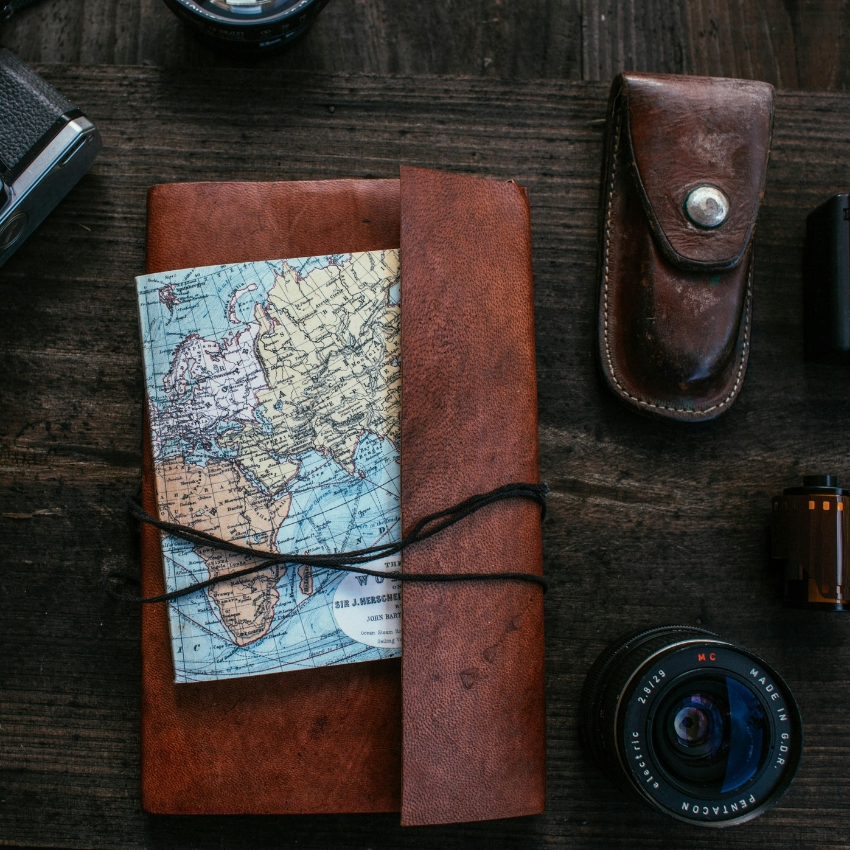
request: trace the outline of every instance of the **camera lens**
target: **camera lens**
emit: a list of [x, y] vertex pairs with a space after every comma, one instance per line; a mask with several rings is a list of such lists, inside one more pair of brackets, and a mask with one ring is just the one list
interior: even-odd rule
[[260, 52], [286, 44], [304, 34], [328, 0], [165, 0], [166, 4], [180, 17], [195, 28], [202, 36], [234, 49], [246, 49]]
[[707, 631], [683, 626], [665, 626], [629, 635], [611, 644], [593, 665], [582, 692], [580, 710], [582, 735], [588, 749], [604, 767], [654, 808], [681, 820], [707, 826], [726, 826], [750, 820], [776, 803], [786, 791], [796, 773], [802, 750], [802, 725], [797, 705], [786, 683], [758, 656]]

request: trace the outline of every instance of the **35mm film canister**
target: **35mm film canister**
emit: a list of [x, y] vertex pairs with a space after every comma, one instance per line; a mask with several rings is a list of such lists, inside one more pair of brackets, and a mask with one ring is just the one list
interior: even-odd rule
[[850, 578], [845, 559], [850, 551], [848, 516], [850, 512], [850, 491], [840, 488], [836, 475], [804, 476], [802, 487], [786, 488], [781, 496], [773, 497], [771, 517], [771, 555], [775, 559], [784, 561], [784, 601], [787, 606], [842, 611], [850, 610]]

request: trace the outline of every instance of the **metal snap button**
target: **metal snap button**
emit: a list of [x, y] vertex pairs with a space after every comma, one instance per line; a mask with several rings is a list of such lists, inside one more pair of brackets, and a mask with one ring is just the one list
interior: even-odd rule
[[685, 212], [690, 221], [701, 228], [715, 228], [724, 223], [729, 213], [729, 200], [720, 189], [709, 185], [703, 185], [692, 190], [687, 196], [684, 206]]

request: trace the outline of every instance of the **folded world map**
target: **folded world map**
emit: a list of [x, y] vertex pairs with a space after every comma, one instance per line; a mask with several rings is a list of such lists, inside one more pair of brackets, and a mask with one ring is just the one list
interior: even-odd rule
[[[399, 251], [390, 250], [187, 269], [138, 277], [137, 283], [159, 518], [207, 532], [262, 552], [329, 555], [400, 539], [399, 472], [401, 362]], [[401, 587], [396, 580], [288, 564], [218, 583], [168, 603], [176, 682], [192, 682], [394, 657], [401, 654]], [[163, 532], [162, 551], [168, 592], [247, 567], [259, 559], [190, 543]], [[399, 570], [399, 555], [369, 564], [370, 569]]]

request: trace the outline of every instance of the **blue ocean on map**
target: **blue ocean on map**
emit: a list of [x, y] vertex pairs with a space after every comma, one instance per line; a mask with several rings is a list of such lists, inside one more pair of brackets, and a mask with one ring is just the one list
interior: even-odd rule
[[[211, 668], [226, 676], [228, 669], [238, 669], [243, 674], [268, 672], [295, 664], [306, 667], [318, 666], [314, 659], [319, 656], [323, 665], [355, 660], [376, 660], [387, 656], [386, 650], [363, 645], [338, 630], [328, 603], [345, 574], [330, 570], [314, 570], [315, 593], [305, 599], [297, 591], [297, 567], [290, 566], [277, 585], [280, 594], [271, 628], [263, 638], [245, 647], [238, 646], [220, 623], [217, 610], [202, 590], [174, 602], [171, 606], [176, 619], [175, 664], [179, 677], [188, 681], [209, 677]], [[351, 475], [332, 459], [312, 450], [297, 457], [301, 469], [288, 489], [293, 499], [289, 517], [280, 528], [277, 541], [280, 552], [339, 552], [400, 539], [399, 488], [400, 474], [398, 448], [388, 439], [369, 434], [361, 439], [354, 457], [355, 475]], [[207, 568], [189, 543], [170, 536], [163, 540], [168, 588], [182, 588], [209, 578]], [[393, 496], [395, 510], [387, 510], [387, 499], [376, 497], [376, 488]], [[302, 662], [304, 642], [311, 644], [312, 659]]]

